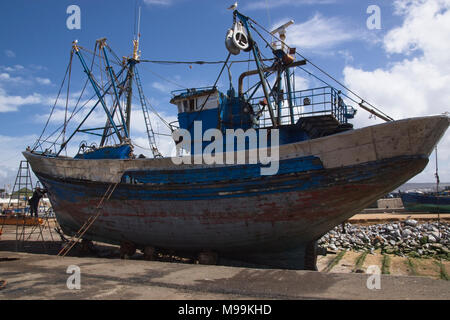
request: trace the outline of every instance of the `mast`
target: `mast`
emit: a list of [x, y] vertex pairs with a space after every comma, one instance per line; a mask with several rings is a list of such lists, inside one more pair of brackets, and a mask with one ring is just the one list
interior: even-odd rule
[[275, 128], [279, 125], [275, 118], [273, 109], [269, 94], [269, 91], [267, 87], [266, 80], [263, 73], [262, 69], [263, 69], [261, 64], [260, 57], [259, 49], [254, 41], [253, 41], [248, 23], [249, 18], [243, 15], [236, 10], [234, 12], [234, 16], [237, 16], [239, 18], [246, 30], [249, 38], [249, 42], [251, 45], [251, 50], [253, 54], [257, 68], [258, 73], [260, 80], [261, 86], [263, 90], [273, 127]]
[[[119, 92], [117, 86], [121, 84], [115, 83], [117, 79], [111, 66], [109, 62], [108, 56], [105, 47], [107, 46], [106, 41], [106, 38], [98, 39], [97, 42], [99, 49], [99, 53], [102, 49], [107, 71], [110, 78], [111, 84], [113, 88], [115, 99], [114, 103], [113, 101], [112, 114], [113, 118], [118, 107], [122, 126], [124, 133], [124, 138], [129, 139], [128, 130], [125, 126], [125, 121], [124, 117], [120, 103], [120, 98], [123, 92]], [[100, 146], [103, 146], [108, 136], [108, 133], [110, 128], [110, 124], [109, 120], [107, 120], [103, 133], [100, 144]]]
[[134, 74], [134, 67], [136, 62], [131, 59], [129, 59], [128, 64], [129, 64], [129, 68], [127, 76], [128, 80], [127, 90], [127, 94], [126, 115], [126, 128], [128, 133], [130, 133], [130, 125], [131, 115], [132, 95], [132, 89]]
[[[278, 89], [279, 93], [281, 89], [281, 81], [282, 73], [284, 73], [285, 80], [286, 84], [287, 94], [287, 98], [290, 114], [290, 118], [291, 124], [294, 124], [294, 120], [293, 99], [292, 95], [291, 74], [289, 68], [284, 68], [284, 70], [278, 70], [278, 79], [279, 83]], [[286, 28], [295, 23], [292, 19], [286, 23], [269, 33], [274, 37], [278, 32], [281, 42], [281, 49], [284, 53], [288, 54], [285, 43], [286, 39]], [[272, 50], [277, 50], [277, 46], [275, 41], [272, 45]], [[281, 115], [279, 110], [278, 115], [279, 119], [278, 120], [281, 125], [280, 119]], [[279, 101], [279, 108], [281, 108], [281, 101]]]
[[126, 128], [129, 135], [130, 135], [131, 110], [132, 102], [133, 87], [134, 69], [136, 64], [139, 63], [139, 50], [140, 28], [140, 21], [141, 9], [139, 6], [138, 22], [137, 35], [134, 36], [136, 37], [133, 41], [133, 51], [132, 58], [128, 59], [129, 70], [127, 76], [128, 79], [127, 92], [126, 119]]

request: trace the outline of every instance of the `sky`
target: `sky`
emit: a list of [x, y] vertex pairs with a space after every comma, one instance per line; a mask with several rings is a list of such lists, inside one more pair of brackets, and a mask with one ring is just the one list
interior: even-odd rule
[[[141, 59], [154, 60], [199, 60], [218, 61], [226, 59], [227, 53], [224, 43], [226, 32], [232, 25], [232, 11], [227, 9], [235, 0], [98, 0], [94, 1], [36, 0], [1, 1], [0, 8], [0, 178], [0, 187], [13, 186], [22, 151], [40, 136], [56, 98], [69, 61], [72, 41], [77, 40], [79, 45], [92, 50], [96, 39], [106, 37], [108, 44], [119, 57], [131, 55], [135, 27], [136, 7], [141, 6]], [[395, 119], [440, 114], [450, 111], [450, 41], [450, 0], [244, 0], [238, 2], [238, 10], [254, 19], [267, 29], [271, 30], [292, 19], [296, 22], [287, 29], [287, 43], [348, 87]], [[153, 107], [169, 122], [176, 120], [176, 107], [169, 103], [172, 90], [213, 85], [222, 65], [162, 65], [142, 62], [138, 66], [144, 90]], [[144, 121], [136, 104], [132, 116], [134, 123], [131, 135], [137, 146], [136, 153], [149, 154]], [[446, 133], [438, 146], [439, 174], [442, 182], [450, 182], [450, 134]], [[85, 80], [79, 61], [73, 61], [68, 104], [72, 107], [80, 94]], [[48, 128], [56, 128], [64, 120], [66, 89], [65, 85]], [[433, 153], [430, 163], [422, 173], [413, 178], [410, 182], [434, 182], [435, 162]], [[360, 109], [353, 122], [356, 128], [381, 123]], [[67, 23], [72, 13], [66, 11], [71, 4], [80, 7], [80, 29], [69, 29]], [[159, 135], [157, 139], [158, 148], [165, 155], [171, 154], [174, 148], [169, 137]], [[304, 87], [320, 86], [316, 80], [307, 74], [296, 73], [297, 79]], [[251, 67], [246, 64], [235, 64], [231, 71], [235, 88], [240, 73]], [[367, 21], [374, 21], [372, 7], [376, 5], [380, 13], [379, 28], [369, 28]], [[154, 129], [162, 134], [169, 131], [152, 112], [151, 117]], [[228, 77], [225, 73], [218, 83], [219, 89], [225, 92], [228, 88]], [[105, 124], [100, 112], [93, 117], [90, 124]], [[77, 138], [69, 148], [69, 153], [77, 150], [82, 138]], [[248, 59], [248, 53], [242, 53], [232, 59]], [[309, 70], [320, 76], [326, 78], [308, 65]], [[90, 54], [86, 53], [86, 60], [90, 61]]]

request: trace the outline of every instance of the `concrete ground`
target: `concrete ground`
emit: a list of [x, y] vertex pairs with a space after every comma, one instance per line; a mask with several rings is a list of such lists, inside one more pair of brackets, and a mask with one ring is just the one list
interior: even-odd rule
[[[446, 300], [450, 299], [450, 285], [448, 281], [417, 277], [380, 275], [380, 289], [368, 289], [367, 282], [369, 275], [353, 273], [327, 273], [304, 271], [247, 268], [147, 261], [97, 258], [61, 257], [46, 255], [1, 251], [0, 256], [0, 280], [7, 280], [6, 286], [0, 290], [0, 299], [158, 299], [318, 299], [441, 299]], [[72, 273], [67, 273], [68, 266], [80, 267], [80, 289], [68, 289], [67, 282]]]
[[[117, 247], [96, 242], [96, 255], [81, 256], [76, 246], [65, 258], [56, 256], [62, 245], [60, 238], [53, 230], [54, 225], [50, 223], [50, 228], [42, 228], [43, 242], [39, 228], [28, 227], [24, 229], [17, 229], [19, 238], [22, 231], [26, 242], [16, 242], [16, 226], [5, 226], [0, 241], [0, 300], [7, 299], [201, 299], [437, 299], [450, 300], [450, 282], [445, 280], [450, 273], [450, 262], [431, 259], [414, 259], [390, 256], [388, 264], [380, 253], [364, 255], [358, 252], [345, 252], [318, 257], [319, 272], [267, 269], [232, 261], [220, 261], [218, 266], [195, 265], [195, 261], [171, 256], [159, 256], [157, 261], [142, 261], [142, 254], [138, 253], [130, 260], [119, 260]], [[66, 271], [71, 264], [80, 267], [81, 277], [81, 290], [69, 290], [66, 283], [70, 275]], [[380, 289], [368, 289], [367, 282], [372, 275], [367, 273], [374, 266], [386, 274], [380, 276]], [[387, 217], [379, 214], [379, 223]], [[1, 279], [6, 281], [3, 289]]]

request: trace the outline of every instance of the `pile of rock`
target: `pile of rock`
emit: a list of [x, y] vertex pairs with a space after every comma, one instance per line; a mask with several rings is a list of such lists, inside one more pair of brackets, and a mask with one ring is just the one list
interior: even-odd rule
[[344, 229], [341, 225], [336, 227], [321, 238], [318, 242], [319, 247], [329, 250], [336, 251], [344, 250], [365, 251], [373, 252], [379, 248], [382, 253], [395, 254], [401, 256], [412, 256], [421, 257], [432, 256], [450, 260], [450, 223], [429, 222], [420, 224], [415, 220], [410, 219], [402, 222], [391, 223], [363, 226], [346, 223]]

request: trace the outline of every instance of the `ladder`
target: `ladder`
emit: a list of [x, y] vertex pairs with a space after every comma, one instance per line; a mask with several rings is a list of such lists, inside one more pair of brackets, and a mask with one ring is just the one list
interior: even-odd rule
[[[25, 228], [26, 220], [25, 222], [26, 209], [28, 206], [28, 194], [30, 191], [33, 192], [33, 186], [31, 178], [31, 174], [29, 164], [27, 160], [21, 160], [13, 189], [8, 206], [8, 209], [12, 209], [16, 215], [16, 252], [18, 249], [18, 241], [25, 240]], [[22, 222], [22, 227], [19, 233], [20, 226], [20, 222]], [[12, 201], [15, 196], [17, 202]], [[21, 206], [21, 200], [24, 203]]]
[[[26, 213], [25, 208], [27, 207], [28, 193], [33, 192], [33, 187], [31, 178], [31, 174], [29, 164], [27, 160], [21, 160], [20, 163], [17, 175], [16, 176], [15, 182], [10, 199], [8, 206], [8, 209], [15, 208], [14, 212], [24, 214]], [[20, 201], [25, 201], [25, 206], [20, 206]], [[13, 197], [16, 198], [17, 202], [13, 202]]]
[[142, 87], [141, 82], [137, 68], [135, 68], [135, 75], [136, 83], [138, 88], [139, 96], [145, 121], [147, 134], [149, 142], [150, 147], [154, 158], [162, 158], [161, 154], [157, 148], [153, 130], [152, 127], [149, 115], [148, 107], [147, 106], [146, 99], [144, 95]]
[[[50, 216], [50, 208], [46, 209], [44, 214], [37, 218], [29, 217], [25, 216], [29, 207], [26, 202], [29, 193], [41, 186], [39, 181], [36, 182], [34, 189], [33, 190], [30, 167], [28, 161], [22, 160], [20, 163], [14, 186], [12, 192], [13, 194], [10, 198], [8, 209], [15, 211], [16, 228], [15, 232], [16, 236], [15, 246], [15, 250], [18, 251], [19, 247], [24, 248], [26, 243], [31, 240], [33, 235], [38, 234], [36, 239], [38, 242], [40, 237], [44, 250], [48, 249], [46, 245], [47, 240], [45, 239], [44, 234], [45, 229], [48, 228], [52, 242], [54, 240], [49, 220]], [[7, 219], [7, 215], [3, 215], [2, 224], [0, 234], [2, 233]], [[29, 232], [28, 227], [32, 230]], [[17, 202], [12, 201], [17, 199]], [[9, 221], [7, 224], [10, 225]], [[40, 206], [38, 206], [39, 211]]]
[[101, 214], [102, 205], [105, 200], [109, 200], [114, 191], [119, 183], [119, 182], [113, 185], [109, 185], [105, 193], [99, 203], [95, 209], [98, 212], [94, 215], [89, 217], [87, 221], [83, 224], [79, 230], [59, 252], [56, 256], [62, 256], [62, 257], [66, 256], [69, 252], [78, 242]]

